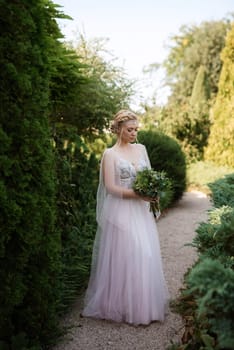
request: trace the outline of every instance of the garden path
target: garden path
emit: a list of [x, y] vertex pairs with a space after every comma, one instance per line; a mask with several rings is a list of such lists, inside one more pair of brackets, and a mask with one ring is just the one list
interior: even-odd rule
[[[165, 350], [170, 343], [178, 341], [182, 334], [183, 323], [179, 315], [169, 311], [164, 324], [156, 322], [146, 326], [138, 326], [138, 327], [106, 321], [84, 318], [80, 318], [80, 312], [82, 308], [82, 298], [80, 298], [63, 321], [65, 325], [71, 327], [69, 332], [65, 337], [62, 343], [56, 346], [53, 350]], [[179, 290], [183, 284], [183, 277], [188, 268], [193, 264], [196, 259], [196, 251], [190, 246], [184, 245], [191, 242], [199, 223], [207, 219], [207, 211], [211, 206], [210, 200], [205, 194], [195, 191], [184, 193], [182, 199], [173, 207], [168, 210], [166, 214], [161, 217], [157, 224], [158, 228], [165, 276], [167, 282], [171, 298], [174, 299], [179, 295]]]

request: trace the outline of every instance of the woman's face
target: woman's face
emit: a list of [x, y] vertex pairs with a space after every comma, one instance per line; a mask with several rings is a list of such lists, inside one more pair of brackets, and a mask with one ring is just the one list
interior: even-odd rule
[[138, 122], [135, 120], [129, 120], [131, 121], [124, 122], [121, 128], [120, 133], [120, 138], [122, 142], [127, 143], [135, 142], [137, 136], [138, 128]]

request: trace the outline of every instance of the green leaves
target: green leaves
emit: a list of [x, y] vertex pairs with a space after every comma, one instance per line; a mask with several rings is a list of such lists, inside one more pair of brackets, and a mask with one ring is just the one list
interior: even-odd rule
[[159, 215], [160, 209], [165, 209], [165, 207], [161, 208], [160, 203], [160, 199], [163, 198], [163, 203], [165, 206], [165, 199], [167, 199], [166, 203], [169, 205], [172, 193], [171, 188], [171, 182], [164, 171], [158, 172], [147, 168], [137, 172], [135, 182], [134, 180], [133, 189], [134, 191], [141, 196], [148, 197], [157, 200], [150, 203], [150, 207], [156, 217]]
[[227, 35], [226, 41], [226, 45], [222, 52], [222, 57], [223, 65], [219, 82], [219, 89], [215, 103], [212, 116], [212, 122], [208, 145], [205, 151], [205, 159], [212, 161], [220, 165], [225, 165], [230, 167], [234, 167], [234, 151], [233, 153], [234, 145], [234, 124], [233, 120], [234, 110], [234, 88], [233, 84], [234, 78], [234, 43], [234, 23]]
[[62, 249], [61, 254], [61, 272], [60, 276], [61, 282], [61, 293], [58, 308], [60, 313], [64, 313], [75, 300], [79, 292], [83, 289], [87, 282], [91, 260], [93, 241], [96, 230], [96, 192], [98, 184], [98, 163], [95, 155], [77, 134], [75, 128], [63, 126], [57, 129], [56, 138], [56, 161], [58, 188], [57, 199], [57, 220], [56, 225], [60, 228]]
[[100, 38], [89, 42], [81, 34], [77, 43], [72, 46], [58, 48], [58, 55], [52, 59], [51, 66], [53, 66], [51, 84], [51, 121], [55, 123], [62, 123], [66, 125], [70, 125], [77, 128], [77, 132], [82, 135], [91, 138], [108, 127], [110, 118], [123, 106], [128, 106], [132, 92], [132, 83], [127, 77], [123, 69], [117, 66], [115, 61], [110, 53], [111, 60], [107, 58], [108, 56], [105, 44]]
[[186, 185], [186, 169], [185, 156], [181, 149], [179, 145], [175, 140], [168, 136], [160, 132], [151, 130], [147, 131], [142, 130], [138, 134], [138, 138], [140, 142], [146, 146], [151, 164], [152, 168], [157, 171], [165, 171], [167, 175], [170, 179], [172, 183], [172, 192], [169, 199], [165, 200], [165, 204], [163, 204], [164, 198], [161, 198], [161, 203], [162, 207], [166, 208], [170, 204], [181, 197], [185, 189]]
[[[189, 161], [200, 160], [204, 159], [204, 151], [207, 146], [210, 133], [210, 126], [214, 131], [213, 145], [207, 151], [206, 159], [212, 160], [219, 159], [219, 164], [228, 165], [230, 166], [233, 155], [225, 150], [230, 149], [233, 141], [230, 138], [233, 133], [233, 127], [232, 122], [228, 126], [230, 116], [234, 114], [232, 110], [225, 112], [226, 107], [223, 103], [217, 113], [217, 129], [215, 132], [215, 125], [211, 126], [213, 121], [213, 111], [211, 108], [214, 102], [218, 92], [220, 75], [223, 64], [220, 54], [225, 46], [225, 39], [227, 31], [230, 29], [230, 22], [226, 19], [219, 21], [202, 22], [199, 26], [186, 26], [182, 27], [178, 35], [171, 38], [172, 45], [169, 49], [169, 54], [164, 63], [167, 73], [166, 80], [171, 89], [171, 93], [166, 106], [162, 109], [161, 114], [158, 119], [158, 127], [164, 132], [178, 140]], [[218, 114], [227, 115], [227, 122], [222, 125], [218, 121]], [[224, 76], [230, 83], [229, 90], [233, 79], [228, 78], [232, 75], [231, 71]], [[219, 135], [219, 131], [225, 127], [226, 130]], [[223, 142], [223, 147], [216, 147], [221, 144]], [[230, 108], [234, 103], [229, 103]], [[209, 152], [214, 155], [209, 156]]]
[[172, 100], [182, 102], [186, 100], [186, 98], [191, 96], [196, 76], [200, 66], [203, 65], [207, 74], [208, 84], [211, 95], [217, 93], [219, 77], [222, 65], [220, 58], [220, 53], [225, 44], [225, 40], [226, 32], [230, 25], [227, 20], [203, 22], [198, 26], [184, 26], [180, 29], [180, 33], [172, 38], [172, 45], [168, 57], [165, 61], [169, 83], [172, 89]]
[[57, 315], [56, 311], [60, 290], [59, 274], [60, 270], [60, 238], [58, 230], [55, 226], [56, 215], [54, 158], [48, 121], [49, 101], [49, 85], [50, 77], [49, 56], [56, 54], [56, 47], [59, 30], [55, 20], [56, 11], [49, 1], [43, 0], [29, 2], [25, 0], [21, 1], [9, 2], [2, 0], [1, 5], [1, 22], [0, 49], [1, 78], [0, 97], [2, 103], [0, 107], [0, 135], [1, 139], [0, 154], [0, 204], [1, 208], [0, 213], [1, 236], [0, 243], [0, 279], [5, 282], [1, 285], [0, 298], [0, 339], [10, 348], [39, 346], [43, 344], [48, 344], [57, 332]]
[[146, 196], [152, 198], [156, 198], [162, 195], [163, 192], [170, 188], [171, 184], [170, 180], [167, 178], [165, 172], [158, 172], [151, 169], [143, 169], [145, 170], [138, 171], [136, 177], [133, 187], [133, 188], [136, 192], [142, 196]]
[[183, 291], [178, 301], [179, 309], [186, 322], [184, 335], [182, 338], [183, 344], [178, 349], [187, 349], [191, 350], [195, 349], [220, 350], [233, 349], [234, 339], [234, 321], [233, 317], [234, 311], [234, 229], [234, 208], [230, 200], [229, 191], [233, 194], [234, 191], [223, 185], [228, 183], [232, 184], [233, 180], [233, 174], [214, 182], [211, 187], [213, 193], [222, 192], [222, 197], [216, 197], [215, 203], [218, 207], [209, 211], [209, 217], [208, 222], [200, 224], [197, 230], [197, 234], [193, 241], [193, 245], [198, 249], [199, 255], [199, 260], [188, 272], [185, 276], [186, 287]]
[[234, 308], [234, 271], [225, 267], [218, 261], [209, 259], [205, 259], [195, 266], [190, 273], [188, 279], [189, 293], [194, 293], [198, 307], [197, 314], [202, 323], [202, 317], [206, 315], [212, 331], [217, 334], [218, 338], [219, 349], [231, 349], [234, 342], [234, 336], [233, 332], [234, 326], [233, 314]]
[[233, 207], [234, 207], [234, 194], [233, 196], [234, 190], [234, 173], [231, 173], [222, 178], [219, 179], [213, 182], [208, 184], [212, 191], [212, 199], [216, 207], [219, 207], [227, 205]]

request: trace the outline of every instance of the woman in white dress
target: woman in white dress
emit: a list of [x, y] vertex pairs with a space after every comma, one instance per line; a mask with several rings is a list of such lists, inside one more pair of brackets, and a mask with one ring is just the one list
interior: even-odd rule
[[148, 324], [153, 321], [163, 321], [168, 303], [168, 292], [163, 273], [159, 241], [155, 219], [149, 208], [149, 198], [141, 198], [133, 191], [132, 187], [137, 171], [150, 166], [146, 149], [143, 145], [135, 143], [138, 129], [138, 123], [136, 114], [127, 110], [121, 110], [115, 115], [112, 126], [112, 131], [117, 134], [117, 141], [114, 146], [105, 150], [102, 158], [100, 170], [100, 181], [97, 196], [97, 220], [98, 226], [93, 251], [91, 274], [89, 283], [85, 298], [85, 306], [82, 314], [85, 316], [111, 320], [119, 322], [126, 322], [132, 324]]

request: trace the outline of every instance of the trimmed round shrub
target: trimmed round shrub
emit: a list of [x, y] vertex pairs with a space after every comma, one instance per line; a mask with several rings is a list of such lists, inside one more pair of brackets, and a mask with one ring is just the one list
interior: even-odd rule
[[173, 197], [173, 202], [181, 198], [186, 187], [186, 164], [185, 155], [182, 150], [179, 144], [175, 140], [168, 136], [160, 132], [151, 130], [147, 131], [143, 130], [138, 132], [138, 138], [139, 142], [145, 145], [147, 149], [151, 164], [152, 168], [157, 171], [161, 171], [164, 170], [172, 181]]

